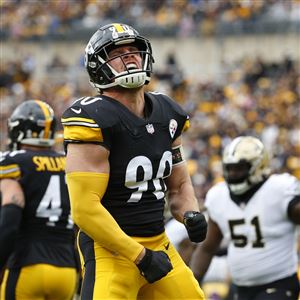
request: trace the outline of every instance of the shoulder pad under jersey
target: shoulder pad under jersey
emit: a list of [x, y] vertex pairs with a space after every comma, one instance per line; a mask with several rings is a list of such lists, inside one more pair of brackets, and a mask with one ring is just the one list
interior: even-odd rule
[[300, 181], [294, 176], [288, 173], [282, 173], [280, 174], [274, 174], [269, 177], [270, 186], [272, 186], [272, 192], [275, 192], [278, 196], [278, 194], [282, 193], [282, 200], [290, 201], [292, 199], [297, 196], [299, 197], [300, 195]]
[[188, 115], [180, 105], [168, 96], [162, 93], [156, 92], [149, 92], [148, 94], [152, 95], [162, 103], [164, 103], [164, 105], [168, 105], [171, 109], [173, 111], [178, 115], [184, 120], [183, 125], [182, 131], [186, 131], [190, 126], [189, 116]]
[[115, 112], [107, 99], [103, 96], [99, 97], [84, 97], [77, 100], [64, 112], [61, 120], [64, 128], [64, 138], [65, 142], [76, 142], [91, 143], [106, 144], [104, 131], [109, 129], [116, 123], [117, 119]]
[[20, 155], [24, 155], [27, 152], [24, 150], [16, 150], [18, 151], [7, 152], [1, 153], [0, 168], [0, 179], [10, 178], [11, 179], [16, 179], [20, 178], [21, 174], [21, 169], [18, 163], [18, 159], [17, 159]]

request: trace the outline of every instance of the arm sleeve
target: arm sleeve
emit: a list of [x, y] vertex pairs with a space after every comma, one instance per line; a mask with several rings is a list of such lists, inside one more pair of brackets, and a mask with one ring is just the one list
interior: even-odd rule
[[0, 270], [2, 270], [8, 258], [13, 250], [15, 240], [22, 218], [22, 208], [14, 204], [8, 204], [1, 207], [0, 218]]
[[106, 190], [108, 182], [109, 176], [108, 174], [87, 172], [71, 172], [73, 173], [68, 173], [66, 177], [70, 196], [71, 206], [71, 214], [74, 221], [80, 229], [92, 238], [96, 242], [100, 244], [104, 247], [110, 250], [118, 253], [130, 260], [135, 261], [139, 254], [140, 254], [144, 247], [129, 236], [125, 234], [111, 215], [100, 202]]

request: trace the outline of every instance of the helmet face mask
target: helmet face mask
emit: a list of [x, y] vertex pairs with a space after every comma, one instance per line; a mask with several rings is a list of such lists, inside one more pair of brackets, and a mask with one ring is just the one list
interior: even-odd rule
[[[102, 27], [94, 33], [85, 49], [85, 63], [90, 79], [90, 84], [100, 92], [105, 89], [115, 86], [120, 86], [126, 88], [136, 88], [148, 83], [149, 83], [152, 71], [152, 64], [154, 60], [152, 56], [152, 50], [150, 42], [139, 34], [135, 29], [128, 25], [122, 24], [110, 24]], [[130, 52], [130, 54], [139, 54], [142, 60], [142, 64], [141, 68], [127, 68], [127, 67], [124, 61], [124, 56], [129, 54], [123, 54], [113, 57], [109, 57], [109, 54], [112, 50], [125, 45], [136, 47], [138, 51]], [[122, 72], [118, 72], [111, 66], [110, 62], [119, 57], [124, 67]]]
[[13, 112], [11, 116], [8, 120], [8, 136], [10, 141], [9, 148], [11, 151], [20, 149], [20, 145], [29, 145], [43, 147], [50, 147], [54, 145], [54, 137], [56, 126], [56, 121], [53, 110], [49, 105], [44, 102], [37, 100], [29, 100], [20, 104]]
[[226, 179], [227, 183], [232, 184], [238, 184], [243, 182], [246, 181], [249, 176], [251, 166], [248, 162], [244, 161], [241, 161], [237, 163], [232, 163], [224, 164], [224, 170], [226, 174]]
[[223, 175], [232, 193], [238, 195], [245, 193], [252, 187], [266, 179], [270, 175], [269, 158], [265, 148], [261, 141], [251, 136], [242, 136], [235, 139], [224, 149], [222, 161], [223, 163]]

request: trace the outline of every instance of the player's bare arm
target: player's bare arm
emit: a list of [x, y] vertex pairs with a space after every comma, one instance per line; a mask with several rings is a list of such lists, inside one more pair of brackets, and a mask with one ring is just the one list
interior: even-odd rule
[[295, 223], [296, 224], [300, 224], [300, 195], [298, 198], [298, 202], [291, 207], [290, 214], [289, 214], [291, 221]]
[[109, 173], [109, 165], [108, 161], [109, 151], [105, 148], [101, 146], [93, 144], [73, 144], [69, 143], [66, 160], [66, 173], [76, 172], [74, 171], [90, 172]]
[[[182, 154], [182, 162], [175, 165], [173, 167], [171, 175], [167, 178], [168, 194], [168, 200], [170, 208], [172, 214], [178, 221], [183, 222], [183, 216], [186, 211], [199, 211], [199, 207], [188, 171], [187, 166]], [[173, 148], [177, 147], [181, 145], [181, 137], [178, 137], [172, 145]]]
[[207, 223], [203, 214], [199, 210], [199, 205], [195, 195], [193, 187], [186, 163], [184, 159], [183, 152], [181, 145], [181, 138], [180, 136], [172, 143], [173, 154], [173, 167], [171, 175], [167, 178], [168, 194], [168, 200], [171, 212], [175, 219], [185, 224], [189, 237], [192, 242], [200, 242], [205, 239], [207, 230]]
[[25, 204], [24, 195], [22, 188], [18, 181], [11, 179], [2, 179], [0, 182], [0, 188], [2, 195], [2, 206], [10, 204], [13, 204], [22, 208], [23, 208]]
[[216, 253], [220, 246], [223, 236], [217, 224], [210, 219], [208, 221], [208, 230], [206, 238], [202, 243], [198, 245], [193, 254], [190, 262], [190, 266], [195, 276], [199, 282], [202, 280], [206, 272], [215, 253]]

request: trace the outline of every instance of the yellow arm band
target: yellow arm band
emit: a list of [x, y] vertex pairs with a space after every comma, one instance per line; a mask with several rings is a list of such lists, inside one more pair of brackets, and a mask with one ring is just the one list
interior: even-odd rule
[[110, 250], [118, 253], [134, 262], [143, 249], [144, 247], [129, 236], [121, 229], [116, 221], [100, 202], [106, 190], [108, 184], [109, 174], [88, 172], [73, 172], [66, 175], [71, 205], [71, 213], [73, 220], [77, 226], [97, 243]]

